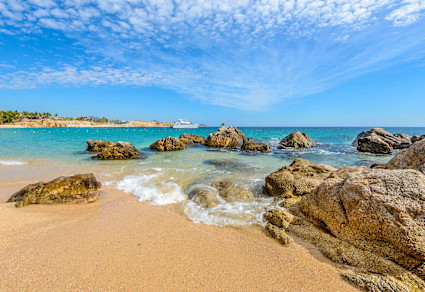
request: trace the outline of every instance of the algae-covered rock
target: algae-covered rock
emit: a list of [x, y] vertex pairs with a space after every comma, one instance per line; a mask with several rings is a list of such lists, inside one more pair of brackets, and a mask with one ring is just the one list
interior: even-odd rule
[[243, 150], [247, 152], [260, 152], [264, 153], [272, 151], [271, 150], [271, 149], [267, 144], [263, 143], [256, 143], [250, 142], [248, 143], [244, 143], [241, 148]]
[[306, 133], [302, 133], [298, 131], [292, 133], [287, 136], [282, 140], [279, 142], [278, 149], [297, 148], [309, 148], [314, 147], [314, 142]]
[[161, 139], [151, 144], [149, 148], [153, 150], [162, 151], [172, 151], [183, 150], [187, 148], [186, 144], [178, 139], [169, 136], [169, 137]]
[[72, 203], [81, 204], [93, 202], [97, 200], [100, 194], [99, 192], [101, 185], [96, 179], [93, 174], [77, 174], [77, 175], [65, 177], [59, 177], [47, 183], [41, 182], [31, 184], [25, 187], [11, 196], [7, 202], [16, 202], [15, 206], [20, 207], [31, 204], [45, 204], [68, 203]]
[[328, 177], [333, 172], [337, 170], [336, 168], [322, 164], [316, 164], [303, 159], [298, 158], [288, 167], [283, 167], [266, 177], [264, 191], [266, 195], [284, 197], [288, 198], [294, 196], [302, 196], [308, 194]]
[[204, 137], [193, 134], [183, 133], [185, 134], [180, 135], [179, 140], [187, 145], [199, 144], [203, 143], [205, 139]]
[[238, 128], [234, 127], [220, 127], [216, 132], [212, 133], [205, 139], [204, 144], [209, 147], [217, 147], [238, 148], [242, 146], [246, 140], [245, 134], [242, 133]]
[[94, 156], [91, 158], [102, 160], [118, 160], [137, 159], [142, 158], [142, 152], [141, 152], [134, 147], [130, 142], [128, 142], [118, 141], [114, 146], [103, 151], [98, 153]]

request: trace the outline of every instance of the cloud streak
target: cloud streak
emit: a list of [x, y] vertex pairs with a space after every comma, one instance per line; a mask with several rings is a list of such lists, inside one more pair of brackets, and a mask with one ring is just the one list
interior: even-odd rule
[[[400, 62], [424, 56], [425, 34], [423, 15], [425, 8], [425, 0], [390, 1], [386, 0], [332, 0], [328, 1], [312, 0], [227, 0], [217, 1], [183, 0], [87, 0], [40, 1], [0, 0], [0, 33], [18, 38], [27, 35], [37, 38], [45, 37], [55, 31], [82, 46], [75, 55], [80, 61], [63, 63], [62, 56], [53, 56], [42, 62], [38, 60], [31, 70], [4, 70], [0, 77], [0, 88], [8, 89], [33, 88], [45, 86], [157, 86], [169, 88], [195, 98], [203, 102], [251, 110], [265, 109], [282, 100], [301, 97], [323, 91], [350, 78]], [[57, 66], [52, 66], [52, 61], [59, 61]]]

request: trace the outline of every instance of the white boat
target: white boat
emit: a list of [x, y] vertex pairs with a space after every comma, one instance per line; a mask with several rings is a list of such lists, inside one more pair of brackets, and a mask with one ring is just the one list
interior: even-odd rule
[[189, 122], [189, 121], [182, 119], [178, 119], [178, 122], [176, 124], [172, 125], [172, 128], [178, 128], [176, 129], [185, 128], [190, 128], [190, 129], [194, 128], [198, 128], [199, 126], [199, 124]]

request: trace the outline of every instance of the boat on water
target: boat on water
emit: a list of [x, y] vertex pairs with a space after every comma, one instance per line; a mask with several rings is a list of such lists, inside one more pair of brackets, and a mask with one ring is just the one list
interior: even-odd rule
[[191, 129], [200, 127], [199, 126], [199, 124], [193, 123], [190, 122], [184, 119], [178, 119], [178, 122], [176, 124], [172, 125], [172, 128], [179, 128], [177, 129], [184, 128], [189, 128]]

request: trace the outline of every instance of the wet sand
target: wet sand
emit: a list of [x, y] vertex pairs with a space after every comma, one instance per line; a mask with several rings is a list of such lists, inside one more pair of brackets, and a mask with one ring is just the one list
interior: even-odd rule
[[97, 202], [86, 205], [32, 205], [16, 209], [12, 203], [4, 203], [11, 194], [27, 184], [22, 182], [0, 183], [0, 291], [45, 291], [118, 290], [123, 291], [146, 290], [176, 291], [189, 290], [262, 291], [358, 291], [341, 279], [335, 266], [311, 246], [299, 240], [288, 246], [283, 246], [257, 229], [222, 228], [193, 223], [169, 208], [162, 206], [151, 206], [138, 201], [131, 195], [104, 185], [100, 198]]

